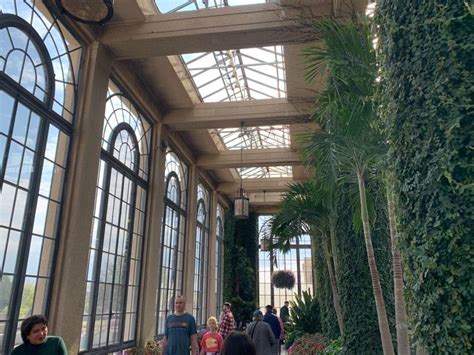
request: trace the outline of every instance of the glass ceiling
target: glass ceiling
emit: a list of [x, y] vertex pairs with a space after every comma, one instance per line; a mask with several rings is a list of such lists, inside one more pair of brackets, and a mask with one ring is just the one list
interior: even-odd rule
[[182, 55], [181, 58], [187, 69], [200, 95], [203, 102], [216, 102], [279, 98], [286, 98], [286, 91], [283, 46], [272, 46], [270, 47], [254, 48], [187, 54]]
[[[235, 49], [224, 50], [205, 53], [196, 53], [182, 54], [180, 58], [186, 69], [200, 97], [201, 101], [205, 103], [218, 102], [243, 101], [277, 98], [286, 98], [286, 85], [283, 46], [270, 46], [259, 48]], [[240, 128], [227, 128], [210, 130], [212, 136], [219, 141], [218, 147], [224, 147], [229, 150], [246, 149], [282, 148], [290, 146], [289, 126], [276, 125], [275, 126], [243, 127], [243, 135]], [[157, 7], [161, 13], [202, 10], [227, 6], [246, 5], [264, 3], [269, 2], [266, 0], [155, 0]], [[292, 177], [292, 166], [274, 166], [272, 167], [256, 167], [235, 169], [244, 178]]]
[[233, 6], [253, 4], [264, 3], [267, 1], [265, 0], [155, 0], [156, 5], [161, 13], [166, 13], [184, 11], [193, 11], [202, 9], [213, 8], [217, 8], [227, 6]]
[[292, 166], [271, 166], [269, 167], [253, 167], [237, 169], [240, 173], [242, 179], [265, 178], [279, 178], [292, 177]]
[[227, 150], [248, 149], [286, 148], [290, 146], [290, 142], [289, 125], [276, 125], [274, 126], [262, 126], [254, 127], [230, 128], [216, 129], [212, 131], [217, 132], [224, 145]]

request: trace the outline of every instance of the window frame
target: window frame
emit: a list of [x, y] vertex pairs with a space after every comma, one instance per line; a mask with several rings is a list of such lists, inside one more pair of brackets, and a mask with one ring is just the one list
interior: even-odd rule
[[[143, 125], [144, 121], [149, 125], [148, 129], [142, 125], [142, 136], [138, 141], [136, 133], [130, 125], [122, 121], [113, 128], [110, 137], [104, 137], [105, 130], [102, 134], [102, 142], [106, 138], [107, 150], [101, 142], [99, 168], [104, 165], [103, 181], [101, 186], [102, 194], [100, 201], [94, 201], [100, 204], [100, 211], [98, 216], [92, 216], [100, 223], [97, 238], [99, 238], [96, 250], [98, 254], [93, 265], [94, 272], [93, 281], [86, 280], [93, 284], [90, 311], [90, 321], [87, 328], [87, 349], [80, 349], [79, 354], [103, 354], [105, 349], [107, 353], [125, 350], [138, 344], [138, 328], [142, 287], [142, 277], [144, 250], [144, 241], [146, 237], [146, 225], [148, 217], [148, 195], [150, 182], [141, 176], [141, 169], [140, 140], [147, 136], [147, 132], [153, 129], [147, 118], [137, 109], [138, 105], [124, 92], [126, 91], [111, 78], [107, 94], [107, 101], [118, 96], [128, 101], [131, 109], [135, 110], [137, 115], [136, 119]], [[118, 177], [123, 176], [123, 179], [130, 179], [131, 189], [129, 211], [129, 222], [126, 235], [126, 243], [131, 246], [126, 256], [125, 281], [122, 288], [123, 294], [118, 344], [109, 345], [110, 332], [108, 330], [106, 345], [93, 348], [94, 330], [97, 314], [97, 308], [99, 285], [109, 283], [100, 281], [101, 266], [103, 254], [107, 251], [103, 250], [104, 238], [104, 232], [107, 224], [117, 226], [106, 219], [108, 208], [108, 202], [110, 194], [111, 176], [114, 169]], [[133, 258], [131, 253], [134, 234], [141, 235], [141, 250], [139, 254], [139, 261], [137, 283], [138, 281], [135, 309], [135, 321], [133, 339], [124, 341], [124, 336], [126, 323], [127, 305], [129, 295], [130, 266]], [[115, 145], [121, 131], [127, 131], [134, 145], [134, 169], [130, 168], [114, 156]], [[145, 176], [149, 177], [150, 166], [152, 159], [152, 134], [146, 147], [148, 151], [143, 154], [147, 158]], [[136, 212], [141, 211], [144, 215], [142, 230], [135, 233]], [[143, 190], [144, 196], [144, 211], [137, 204], [137, 192], [139, 188]], [[109, 310], [109, 324], [114, 312]], [[99, 180], [96, 185], [96, 192], [100, 185]], [[112, 309], [113, 298], [110, 298], [111, 302], [110, 309]], [[87, 316], [85, 308], [82, 317]], [[118, 261], [114, 261], [114, 270]], [[104, 117], [104, 124], [106, 124], [107, 117]], [[120, 284], [113, 282], [113, 287]], [[112, 84], [115, 91], [110, 89]], [[89, 255], [92, 250], [89, 246]], [[122, 186], [122, 194], [124, 191], [124, 186]], [[113, 254], [116, 258], [119, 254]], [[115, 272], [113, 277], [115, 281]]]
[[[10, 225], [2, 227], [7, 233], [16, 230], [20, 233], [15, 266], [11, 274], [12, 280], [9, 298], [8, 315], [4, 321], [4, 336], [0, 346], [1, 351], [9, 353], [15, 345], [21, 319], [20, 310], [23, 301], [26, 279], [32, 277], [36, 279], [32, 307], [29, 311], [30, 316], [38, 305], [34, 302], [37, 296], [44, 298], [40, 306], [44, 315], [48, 316], [51, 308], [51, 296], [55, 281], [59, 245], [61, 241], [62, 221], [72, 148], [74, 140], [73, 132], [77, 102], [77, 75], [81, 67], [71, 60], [71, 53], [79, 50], [79, 59], [82, 55], [82, 47], [76, 39], [79, 46], [75, 48], [65, 46], [66, 51], [64, 54], [71, 65], [72, 78], [71, 82], [72, 88], [73, 103], [69, 111], [72, 115], [69, 121], [54, 110], [53, 105], [55, 101], [55, 74], [51, 54], [34, 26], [14, 13], [0, 13], [0, 30], [15, 28], [23, 33], [27, 39], [28, 46], [34, 46], [44, 66], [44, 99], [40, 100], [36, 95], [3, 71], [3, 66], [0, 72], [0, 90], [12, 98], [13, 102], [8, 132], [4, 134], [5, 140], [0, 176], [0, 192], [4, 187], [5, 183], [26, 193], [21, 229], [13, 228], [10, 220]], [[24, 155], [27, 150], [31, 151], [34, 155], [31, 165], [31, 173], [27, 187], [21, 186], [19, 180], [15, 184], [4, 181], [13, 140], [13, 130], [16, 124], [19, 104], [29, 110], [30, 119], [33, 114], [38, 116], [38, 128], [33, 148], [28, 146], [25, 137], [20, 165], [23, 170]], [[40, 253], [36, 274], [28, 276], [29, 257], [34, 234], [41, 239], [42, 249], [46, 243], [53, 243], [47, 271], [41, 276], [39, 270], [43, 257], [43, 249]], [[34, 226], [38, 213], [40, 195], [48, 205], [56, 203], [57, 213], [53, 219], [52, 236], [47, 236], [45, 230], [40, 234], [34, 233]], [[60, 193], [54, 198], [51, 189], [45, 196], [41, 191], [45, 161], [52, 163], [54, 170], [58, 165], [62, 170], [62, 176], [54, 182], [54, 171], [50, 181], [52, 190], [54, 183], [59, 184]], [[46, 150], [52, 127], [57, 130], [56, 152], [54, 158], [46, 157]], [[58, 33], [58, 41], [66, 42], [66, 38], [58, 28], [59, 22], [55, 16], [51, 15], [50, 31]], [[40, 10], [33, 4], [27, 4], [33, 16], [39, 16]], [[60, 153], [59, 139], [61, 136], [67, 140]], [[42, 291], [38, 291], [40, 279], [48, 284]], [[59, 158], [58, 153], [63, 156], [60, 163], [55, 159]], [[0, 270], [3, 278], [3, 260]], [[3, 252], [7, 253], [7, 244], [5, 244]], [[26, 58], [29, 54], [22, 48]], [[19, 49], [15, 46], [9, 51]], [[44, 229], [49, 222], [45, 221]], [[22, 67], [20, 75], [24, 74]]]

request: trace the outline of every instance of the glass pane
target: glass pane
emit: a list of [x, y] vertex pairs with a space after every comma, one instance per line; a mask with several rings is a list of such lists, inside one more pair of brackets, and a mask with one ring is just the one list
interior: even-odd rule
[[[0, 115], [0, 134], [3, 133], [7, 135], [9, 131], [11, 122], [13, 106], [14, 102], [13, 98], [2, 90], [0, 90], [0, 108], [1, 106]], [[4, 32], [0, 32], [0, 35]], [[0, 50], [1, 52], [1, 47]]]

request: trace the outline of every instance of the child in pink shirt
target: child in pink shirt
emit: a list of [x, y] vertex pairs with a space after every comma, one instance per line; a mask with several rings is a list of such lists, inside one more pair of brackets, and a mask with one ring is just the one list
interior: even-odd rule
[[221, 335], [217, 331], [218, 327], [217, 326], [217, 321], [215, 317], [210, 317], [207, 322], [207, 324], [209, 331], [205, 333], [201, 341], [201, 351], [200, 355], [214, 355], [219, 354], [222, 348], [223, 343], [223, 339]]

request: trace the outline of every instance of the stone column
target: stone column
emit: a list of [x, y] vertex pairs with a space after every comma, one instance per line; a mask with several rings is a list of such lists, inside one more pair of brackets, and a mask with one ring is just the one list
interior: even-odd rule
[[189, 168], [189, 181], [188, 196], [187, 219], [186, 235], [185, 236], [185, 252], [184, 259], [185, 257], [184, 276], [184, 293], [187, 302], [186, 306], [189, 313], [192, 313], [194, 303], [193, 296], [194, 286], [195, 258], [196, 238], [197, 216], [197, 191], [198, 175], [196, 165], [191, 165]]
[[142, 274], [141, 301], [138, 338], [139, 344], [144, 344], [146, 340], [151, 339], [156, 333], [156, 328], [158, 280], [160, 269], [162, 219], [164, 208], [164, 198], [165, 178], [164, 174], [166, 158], [166, 150], [161, 148], [161, 142], [163, 133], [162, 124], [156, 124], [153, 132], [152, 171], [148, 194], [147, 227], [145, 231], [144, 256], [142, 268]]
[[208, 272], [207, 303], [207, 308], [208, 312], [207, 317], [212, 315], [218, 318], [219, 314], [215, 314], [217, 300], [216, 299], [216, 284], [215, 280], [216, 276], [216, 262], [217, 264], [216, 255], [216, 231], [217, 209], [217, 191], [211, 191], [210, 208], [209, 232], [208, 265]]
[[58, 259], [56, 265], [50, 315], [52, 334], [57, 334], [63, 337], [71, 354], [79, 351], [86, 286], [87, 267], [97, 178], [101, 147], [101, 140], [108, 84], [113, 58], [103, 45], [93, 41], [86, 49], [83, 62], [79, 91], [81, 95], [76, 115], [77, 122], [74, 133], [71, 158], [66, 186], [66, 191]]

